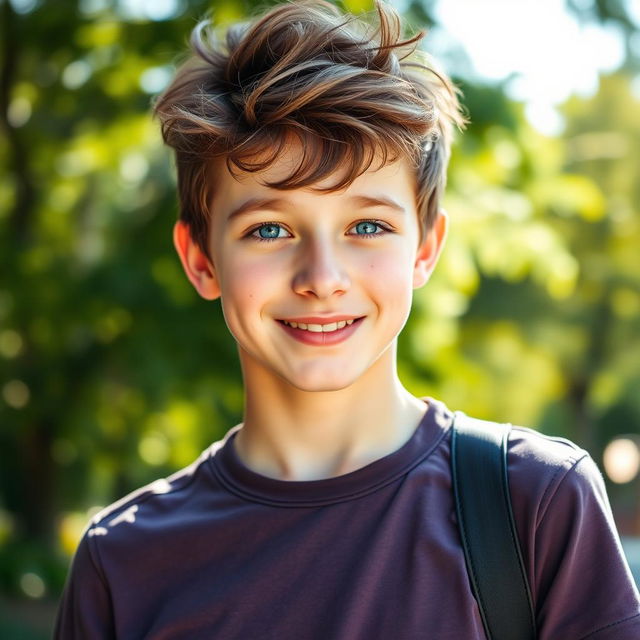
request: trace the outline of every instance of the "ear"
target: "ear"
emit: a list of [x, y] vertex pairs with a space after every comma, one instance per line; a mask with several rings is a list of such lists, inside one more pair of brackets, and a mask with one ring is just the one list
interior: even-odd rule
[[444, 209], [440, 209], [433, 225], [426, 236], [422, 241], [417, 251], [413, 274], [413, 288], [416, 289], [422, 287], [429, 280], [444, 245], [448, 227], [448, 217]]
[[221, 295], [218, 281], [214, 267], [195, 241], [191, 237], [189, 226], [179, 219], [175, 224], [173, 230], [173, 242], [187, 276], [202, 298], [209, 300], [215, 300]]

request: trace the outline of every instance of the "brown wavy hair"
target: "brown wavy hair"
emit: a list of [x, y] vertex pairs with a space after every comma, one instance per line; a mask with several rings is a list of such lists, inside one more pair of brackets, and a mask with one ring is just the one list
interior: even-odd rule
[[334, 174], [337, 180], [322, 191], [336, 191], [350, 184], [379, 158], [382, 165], [404, 155], [416, 171], [416, 198], [422, 237], [433, 225], [444, 188], [454, 124], [463, 129], [468, 121], [461, 111], [457, 88], [445, 74], [426, 64], [427, 55], [416, 48], [425, 31], [403, 40], [401, 21], [395, 9], [376, 0], [377, 28], [323, 0], [286, 1], [253, 20], [231, 26], [222, 40], [217, 39], [211, 19], [203, 20], [193, 29], [190, 40], [192, 55], [177, 72], [172, 83], [155, 102], [154, 112], [160, 120], [164, 142], [175, 150], [181, 220], [188, 224], [192, 238], [209, 258], [208, 233], [211, 197], [216, 187], [210, 160], [224, 156], [229, 172], [258, 172], [272, 165], [290, 139], [300, 141], [303, 152], [298, 167], [283, 180], [264, 183], [276, 189], [314, 188], [316, 182]]

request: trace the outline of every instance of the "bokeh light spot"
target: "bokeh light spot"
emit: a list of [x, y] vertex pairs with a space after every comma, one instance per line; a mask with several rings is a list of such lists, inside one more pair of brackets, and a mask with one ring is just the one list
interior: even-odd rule
[[46, 585], [40, 576], [32, 572], [27, 572], [22, 575], [20, 579], [20, 587], [27, 596], [35, 599], [40, 598], [46, 593]]
[[28, 404], [30, 397], [30, 392], [28, 387], [22, 380], [14, 379], [5, 384], [2, 389], [2, 396], [7, 405], [15, 409], [22, 409]]
[[632, 481], [637, 475], [640, 468], [640, 451], [636, 443], [632, 440], [628, 438], [616, 438], [609, 443], [604, 451], [603, 458], [603, 462], [607, 475], [613, 482], [621, 484]]
[[0, 355], [8, 359], [16, 357], [21, 351], [23, 347], [23, 340], [21, 336], [17, 331], [11, 329], [0, 331]]

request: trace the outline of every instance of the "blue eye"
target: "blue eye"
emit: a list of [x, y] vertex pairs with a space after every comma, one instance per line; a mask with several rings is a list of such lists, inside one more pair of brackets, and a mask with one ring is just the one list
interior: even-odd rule
[[367, 220], [359, 222], [355, 225], [355, 228], [361, 230], [362, 234], [358, 233], [357, 235], [371, 236], [378, 235], [382, 235], [379, 233], [375, 233], [375, 227], [384, 229], [380, 224], [374, 221], [370, 220]]
[[[382, 224], [373, 220], [362, 220], [351, 227], [357, 231], [354, 235], [366, 238], [375, 238], [389, 232], [390, 230]], [[376, 231], [377, 228], [381, 231]]]
[[[280, 236], [278, 232], [284, 228], [276, 223], [271, 222], [269, 223], [264, 223], [249, 233], [249, 236], [261, 242], [267, 242], [275, 240], [286, 236]], [[255, 235], [257, 233], [260, 235]]]
[[[284, 227], [278, 223], [274, 222], [268, 222], [260, 225], [248, 233], [247, 237], [254, 239], [260, 242], [269, 242], [288, 237], [279, 232], [284, 231]], [[353, 228], [360, 232], [350, 234], [362, 238], [371, 238], [378, 237], [390, 232], [391, 230], [381, 223], [374, 220], [363, 220], [354, 224]], [[381, 231], [376, 232], [376, 228], [380, 229]]]

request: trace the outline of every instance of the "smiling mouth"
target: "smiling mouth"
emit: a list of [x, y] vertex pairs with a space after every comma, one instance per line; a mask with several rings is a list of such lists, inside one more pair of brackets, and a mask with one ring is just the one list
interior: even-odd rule
[[364, 316], [356, 318], [325, 324], [317, 324], [280, 320], [277, 321], [292, 328], [315, 333], [332, 333], [351, 325], [355, 322], [362, 320]]

